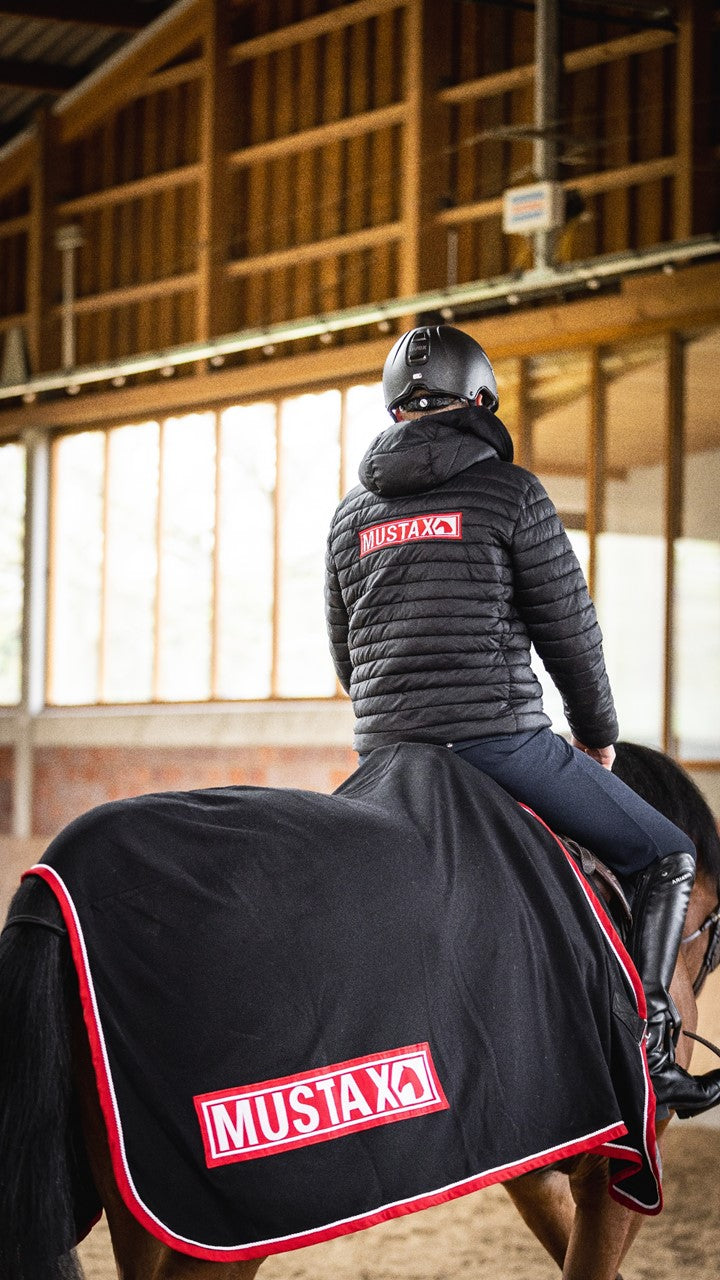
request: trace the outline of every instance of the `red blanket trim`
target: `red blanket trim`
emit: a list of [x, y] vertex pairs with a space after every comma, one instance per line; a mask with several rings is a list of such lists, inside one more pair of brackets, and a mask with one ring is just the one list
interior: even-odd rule
[[[580, 871], [576, 863], [559, 838], [536, 813], [526, 805], [520, 805], [524, 810], [538, 821], [554, 838], [572, 869], [633, 992], [639, 1017], [645, 1019], [647, 1015], [646, 999], [641, 980], [633, 961], [604, 906]], [[662, 1182], [655, 1127], [656, 1102], [647, 1061], [646, 1047], [644, 1037], [640, 1046], [646, 1087], [644, 1124], [645, 1154], [658, 1187], [658, 1199], [656, 1207], [641, 1206], [626, 1190], [618, 1185], [633, 1173], [632, 1167], [618, 1171], [613, 1177], [609, 1190], [612, 1198], [625, 1206], [650, 1216], [659, 1215], [663, 1206]], [[606, 1151], [601, 1154], [617, 1156], [618, 1151]]]

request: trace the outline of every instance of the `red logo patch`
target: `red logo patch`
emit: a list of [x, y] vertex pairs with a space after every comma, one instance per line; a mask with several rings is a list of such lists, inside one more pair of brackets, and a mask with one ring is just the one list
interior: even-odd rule
[[359, 531], [360, 558], [386, 547], [424, 540], [462, 540], [462, 512], [447, 512], [411, 516], [381, 523]]
[[252, 1159], [339, 1137], [356, 1131], [450, 1108], [438, 1079], [427, 1042], [249, 1086], [196, 1096], [194, 1101], [200, 1124], [208, 1167]]

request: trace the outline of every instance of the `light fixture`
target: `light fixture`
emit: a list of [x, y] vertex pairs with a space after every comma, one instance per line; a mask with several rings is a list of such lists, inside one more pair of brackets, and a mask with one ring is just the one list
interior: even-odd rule
[[268, 343], [262, 347], [262, 351], [265, 356], [272, 356], [275, 352], [275, 347], [273, 343]]
[[122, 374], [119, 374], [114, 376], [111, 380], [111, 385], [116, 388], [120, 388], [124, 386], [127, 380], [126, 376]]
[[676, 272], [676, 267], [674, 263], [670, 261], [664, 263], [662, 269], [663, 273], [667, 275], [672, 275]]
[[71, 384], [66, 387], [66, 393], [71, 396], [75, 396], [79, 394], [80, 390], [80, 384]]
[[319, 341], [324, 345], [328, 345], [332, 343], [333, 337], [332, 332], [326, 331], [319, 335]]
[[596, 277], [592, 277], [587, 280], [587, 288], [592, 291], [597, 291], [600, 287], [600, 282]]
[[447, 306], [442, 308], [440, 313], [443, 319], [450, 323], [454, 318], [454, 311], [451, 307]]
[[509, 293], [506, 297], [507, 304], [513, 307], [518, 305], [520, 301], [520, 296], [516, 293]]
[[220, 353], [216, 353], [210, 357], [209, 363], [213, 367], [221, 367], [225, 362], [226, 358], [224, 354]]
[[24, 393], [22, 397], [24, 404], [31, 404], [35, 402], [37, 398], [36, 392], [30, 391]]
[[385, 333], [389, 332], [391, 328], [391, 322], [387, 319], [383, 319], [378, 322], [378, 328], [380, 332]]
[[164, 378], [169, 378], [174, 376], [175, 371], [175, 367], [172, 365], [167, 365], [160, 368], [160, 375]]

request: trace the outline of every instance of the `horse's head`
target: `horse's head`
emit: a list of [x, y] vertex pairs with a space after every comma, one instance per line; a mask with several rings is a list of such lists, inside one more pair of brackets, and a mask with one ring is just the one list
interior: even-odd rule
[[706, 978], [720, 963], [720, 836], [715, 818], [700, 790], [680, 765], [661, 752], [629, 742], [619, 742], [617, 746], [613, 772], [650, 804], [690, 836], [696, 848], [698, 874], [687, 922], [688, 930], [682, 942], [687, 946], [698, 944], [698, 967], [692, 988], [698, 994]]

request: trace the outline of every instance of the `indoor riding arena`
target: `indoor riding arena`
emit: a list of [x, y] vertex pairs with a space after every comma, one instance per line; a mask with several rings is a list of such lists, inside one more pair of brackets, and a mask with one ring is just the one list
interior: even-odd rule
[[[482, 930], [480, 978], [462, 988], [462, 1016], [476, 1026], [488, 1001], [501, 1034], [472, 1059], [473, 1105], [498, 1144], [484, 1165], [472, 1153], [431, 1032], [390, 1029], [383, 1040], [344, 1039], [347, 1017], [329, 1011], [330, 991], [341, 990], [350, 1010], [361, 1002], [332, 960], [303, 987], [311, 959], [355, 919], [365, 948], [348, 968], [368, 985], [368, 956], [389, 955], [366, 1017], [396, 1006], [402, 1015], [417, 996], [411, 956], [423, 952], [419, 1008], [445, 1003], [432, 984], [431, 942], [454, 925], [438, 900], [413, 939], [417, 900], [429, 897], [419, 860], [406, 874], [405, 955], [383, 912], [362, 902], [366, 852], [352, 821], [346, 844], [332, 814], [367, 817], [368, 865], [381, 819], [377, 753], [359, 760], [352, 741], [356, 714], [328, 645], [325, 547], [337, 504], [359, 483], [358, 468], [375, 437], [392, 426], [382, 369], [392, 347], [409, 330], [453, 326], [480, 343], [490, 362], [515, 462], [549, 494], [589, 588], [620, 728], [619, 735], [693, 782], [685, 808], [720, 823], [720, 0], [0, 0], [0, 915], [4, 921], [23, 874], [63, 832], [39, 870], [22, 882], [44, 905], [22, 905], [0, 944], [0, 1060], [16, 1038], [3, 1020], [10, 979], [1, 946], [28, 956], [39, 943], [64, 963], [72, 1117], [89, 1172], [74, 1234], [86, 1280], [710, 1280], [717, 1272], [720, 1233], [720, 1106], [682, 1120], [673, 1113], [657, 1154], [644, 1038], [644, 988], [614, 927], [623, 932], [622, 910], [595, 881], [589, 889], [565, 845], [493, 783], [499, 845], [517, 837], [556, 862], [562, 902], [578, 899], [579, 929], [594, 937], [577, 966], [601, 986], [593, 1028], [562, 1029], [567, 1010], [582, 1007], [563, 959], [545, 965], [521, 941], [541, 911], [545, 885], [527, 907], [499, 897]], [[684, 826], [699, 852], [672, 992], [683, 1025], [671, 1050], [694, 1076], [720, 1068], [720, 845]], [[425, 851], [438, 879], [451, 821], [469, 770], [449, 741], [416, 731], [412, 696], [394, 708], [401, 720], [399, 758], [419, 762], [433, 780], [422, 797], [409, 775], [388, 814]], [[146, 1059], [155, 1071], [147, 1116], [158, 1115], [159, 1194], [173, 1201], [172, 1151], [198, 1148], [199, 1185], [237, 1225], [206, 1239], [195, 1226], [169, 1225], [142, 1187], [116, 1097], [142, 1093]], [[368, 581], [394, 555], [393, 606], [429, 544], [455, 556], [453, 570], [473, 593], [473, 569], [462, 557], [462, 513], [366, 528], [357, 561]], [[190, 1136], [158, 1107], [173, 1085], [153, 1046], [167, 1037], [144, 993], [167, 962], [164, 990], [176, 1023], [205, 1050], [202, 1080], [189, 1089]], [[210, 941], [220, 930], [221, 870], [241, 903], [200, 985], [205, 943], [166, 953], [159, 889], [181, 853], [184, 928]], [[632, 1092], [661, 1199], [638, 1211], [606, 1189], [616, 1150], [631, 1150], [623, 1089]], [[598, 1271], [573, 1262], [574, 1201], [560, 1159], [596, 1161]], [[567, 706], [534, 633], [531, 664], [554, 732], [571, 741]], [[569, 1064], [607, 1043], [608, 1114], [584, 1095], [595, 1076]], [[272, 1067], [222, 1067], [233, 1044], [258, 1044], [279, 1024]], [[497, 1104], [515, 1044], [515, 1068], [544, 1139], [529, 1136], [525, 1111]], [[549, 1003], [531, 1040], [521, 975], [532, 970]], [[541, 1187], [563, 1183], [564, 1226], [542, 1231]], [[258, 996], [236, 1018], [219, 1010], [220, 987], [243, 989], [251, 973]], [[14, 1164], [0, 1120], [0, 1237]], [[9, 1280], [51, 1280], [67, 1273], [17, 1262]], [[90, 1106], [106, 1157], [109, 1201], [92, 1152]], [[631, 1232], [609, 1271], [600, 1258], [612, 1232]], [[460, 1125], [445, 1171], [433, 1134]], [[261, 846], [270, 860], [249, 884], [238, 870]], [[681, 827], [671, 782], [652, 801]], [[316, 1018], [307, 1061], [289, 1031]], [[547, 954], [570, 955], [561, 912]], [[265, 1177], [269, 1202], [231, 1207]], [[515, 1200], [514, 1184], [539, 1188], [531, 1213]], [[297, 1107], [295, 1139], [282, 1130], [281, 1101]], [[139, 1048], [121, 1024], [121, 1007], [138, 1014]], [[331, 1111], [326, 1142], [317, 1125], [320, 1091]], [[116, 981], [105, 961], [124, 946], [125, 969]], [[344, 904], [328, 906], [332, 876], [347, 887]], [[411, 1166], [417, 1185], [393, 1182], [395, 1163]], [[618, 1039], [634, 1036], [620, 1085]], [[430, 793], [439, 797], [429, 826], [416, 817]], [[127, 1222], [132, 1246], [116, 1238], [113, 1213]], [[394, 623], [376, 622], [377, 639], [392, 646]], [[140, 1259], [172, 1250], [178, 1269]], [[330, 1072], [343, 1070], [342, 1117]], [[387, 836], [388, 867], [405, 836]], [[371, 1110], [361, 1072], [378, 1085]], [[217, 1036], [203, 1022], [217, 1004]]]

